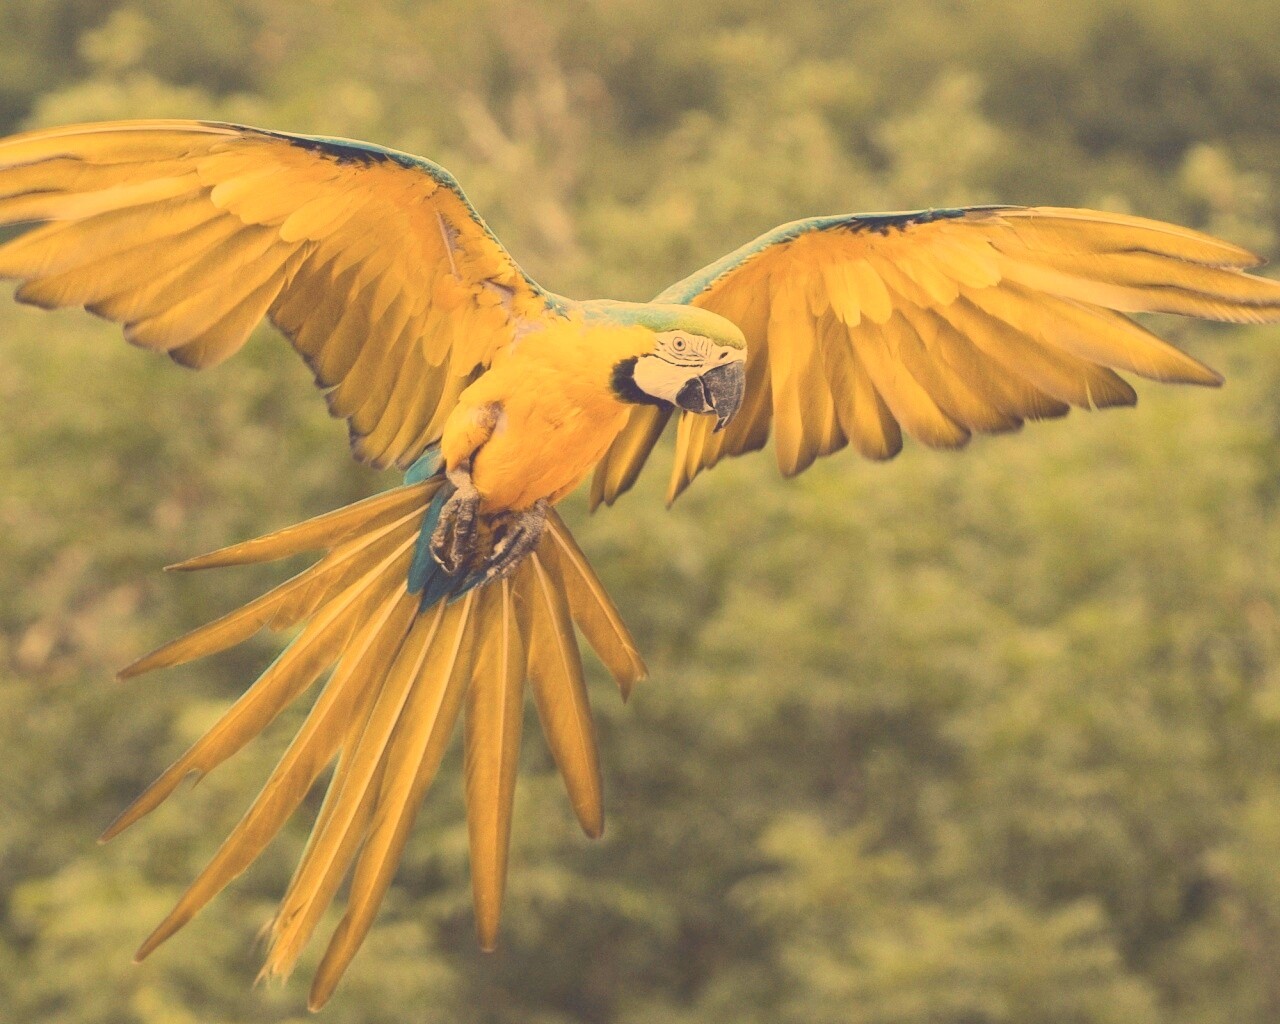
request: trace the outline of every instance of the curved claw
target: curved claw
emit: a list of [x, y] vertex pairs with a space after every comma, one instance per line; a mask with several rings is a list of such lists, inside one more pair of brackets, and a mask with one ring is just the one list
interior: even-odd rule
[[515, 514], [510, 519], [502, 536], [494, 546], [481, 583], [487, 583], [507, 577], [523, 559], [535, 549], [545, 529], [550, 504], [545, 497], [523, 512]]
[[439, 522], [431, 537], [430, 546], [431, 554], [448, 575], [456, 575], [463, 569], [473, 553], [480, 502], [480, 495], [470, 481], [470, 476], [464, 471], [449, 474], [457, 489], [442, 507]]

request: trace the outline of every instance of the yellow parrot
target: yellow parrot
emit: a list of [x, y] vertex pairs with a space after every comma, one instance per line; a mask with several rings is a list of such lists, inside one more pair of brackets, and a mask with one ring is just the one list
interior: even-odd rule
[[1261, 261], [1236, 246], [1184, 228], [1126, 215], [1071, 209], [995, 206], [811, 218], [778, 227], [643, 303], [571, 300], [541, 288], [519, 269], [444, 169], [427, 160], [365, 143], [197, 121], [138, 121], [56, 128], [0, 140], [0, 226], [29, 226], [0, 249], [0, 277], [18, 281], [17, 300], [48, 308], [78, 306], [122, 325], [128, 341], [199, 369], [234, 355], [265, 316], [309, 364], [334, 416], [347, 419], [356, 459], [407, 471], [403, 486], [287, 529], [179, 564], [180, 570], [235, 565], [321, 551], [318, 562], [263, 596], [133, 663], [122, 677], [185, 662], [239, 644], [264, 627], [297, 631], [282, 653], [209, 731], [106, 829], [109, 839], [159, 805], [187, 776], [210, 773], [318, 681], [325, 680], [304, 723], [247, 813], [137, 956], [166, 940], [257, 857], [331, 764], [325, 802], [270, 929], [264, 976], [286, 976], [344, 880], [350, 878], [346, 909], [313, 980], [311, 1007], [327, 1001], [369, 929], [460, 713], [465, 719], [465, 780], [475, 912], [481, 946], [497, 942], [526, 682], [579, 821], [590, 837], [602, 832], [601, 778], [575, 625], [626, 694], [646, 669], [615, 607], [552, 506], [592, 473], [591, 505], [610, 504], [631, 485], [677, 410], [670, 500], [719, 459], [764, 448], [771, 431], [779, 471], [788, 477], [849, 444], [869, 459], [893, 458], [905, 431], [931, 447], [960, 448], [974, 432], [1001, 432], [1078, 408], [1134, 404], [1135, 392], [1116, 370], [1162, 381], [1217, 386], [1220, 376], [1123, 315], [1158, 311], [1232, 322], [1280, 322], [1280, 283], [1245, 273]]

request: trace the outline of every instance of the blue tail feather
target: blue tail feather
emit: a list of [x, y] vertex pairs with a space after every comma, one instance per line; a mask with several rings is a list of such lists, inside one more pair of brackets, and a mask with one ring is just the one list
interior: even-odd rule
[[[431, 539], [440, 521], [443, 507], [456, 489], [447, 481], [443, 481], [433, 496], [423, 520], [409, 571], [407, 588], [409, 593], [421, 593], [420, 611], [427, 610], [443, 599], [453, 602], [480, 583], [483, 577], [483, 572], [448, 574], [431, 553], [430, 545]], [[419, 468], [428, 456], [423, 456], [406, 475], [406, 479]], [[426, 473], [422, 480], [434, 474]], [[438, 467], [438, 454], [435, 461]]]
[[445, 599], [450, 602], [461, 594], [462, 575], [455, 576], [448, 574], [433, 560], [434, 571], [428, 578], [421, 594], [420, 611], [425, 611], [437, 604], [440, 600]]
[[425, 590], [432, 581], [442, 576], [451, 582], [452, 578], [445, 573], [432, 554], [430, 548], [430, 541], [439, 523], [443, 507], [453, 491], [453, 487], [447, 483], [442, 484], [433, 496], [423, 520], [408, 577], [408, 592], [415, 593]]
[[404, 477], [404, 484], [409, 485], [420, 483], [437, 474], [441, 467], [441, 454], [439, 445], [435, 444], [429, 447], [407, 470]]

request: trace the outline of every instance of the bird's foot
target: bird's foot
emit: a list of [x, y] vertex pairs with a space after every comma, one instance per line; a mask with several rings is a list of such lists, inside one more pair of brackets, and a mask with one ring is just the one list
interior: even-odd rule
[[431, 554], [448, 575], [458, 575], [473, 555], [481, 497], [471, 479], [469, 464], [448, 470], [448, 479], [456, 489], [442, 507], [439, 521], [430, 540]]
[[510, 514], [499, 532], [488, 562], [482, 583], [486, 584], [509, 576], [523, 559], [535, 549], [545, 529], [550, 503], [544, 497], [524, 511]]

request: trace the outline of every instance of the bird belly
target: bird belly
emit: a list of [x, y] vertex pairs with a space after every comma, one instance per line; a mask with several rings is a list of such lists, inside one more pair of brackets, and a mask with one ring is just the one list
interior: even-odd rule
[[626, 408], [619, 402], [592, 403], [592, 407], [546, 400], [538, 400], [528, 395], [504, 404], [496, 429], [474, 457], [472, 479], [482, 498], [482, 511], [521, 510], [545, 497], [554, 503], [573, 490], [600, 460], [626, 421]]

